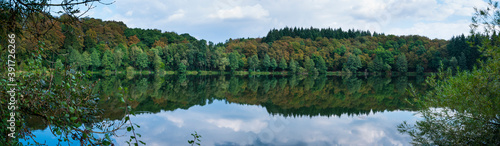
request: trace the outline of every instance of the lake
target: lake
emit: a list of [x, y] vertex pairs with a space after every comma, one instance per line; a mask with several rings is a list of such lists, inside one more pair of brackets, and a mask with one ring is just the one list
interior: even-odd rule
[[[417, 108], [412, 104], [413, 99], [406, 91], [411, 83], [419, 91], [425, 91], [426, 87], [422, 85], [425, 77], [410, 77], [402, 76], [396, 77], [312, 76], [155, 76], [139, 76], [132, 77], [119, 76], [107, 77], [102, 77], [97, 86], [101, 98], [100, 105], [105, 110], [104, 116], [113, 120], [123, 119], [123, 109], [118, 108], [124, 106], [116, 95], [120, 86], [127, 87], [128, 91], [124, 96], [134, 99], [130, 106], [140, 113], [130, 119], [141, 127], [135, 131], [143, 136], [139, 139], [150, 145], [188, 145], [187, 141], [194, 138], [190, 135], [196, 131], [201, 137], [201, 145], [410, 145], [411, 136], [398, 133], [397, 126], [404, 121], [414, 123], [419, 117], [414, 115]], [[56, 138], [51, 136], [50, 131], [47, 126], [33, 120], [26, 123], [32, 128], [38, 140], [46, 141], [50, 145], [57, 143]], [[123, 130], [117, 133], [123, 136], [113, 138], [118, 145], [125, 145], [131, 134]], [[79, 145], [76, 141], [73, 145]]]

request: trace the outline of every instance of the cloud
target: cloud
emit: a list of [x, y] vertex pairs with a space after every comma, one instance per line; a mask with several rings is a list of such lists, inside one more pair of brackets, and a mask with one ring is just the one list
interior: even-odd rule
[[453, 36], [470, 33], [469, 32], [470, 30], [469, 26], [470, 22], [466, 21], [458, 21], [460, 22], [441, 23], [443, 22], [429, 23], [418, 23], [413, 25], [413, 27], [407, 28], [394, 28], [387, 31], [387, 33], [391, 34], [402, 35], [406, 35], [410, 34], [417, 35], [421, 35], [426, 36], [431, 39], [437, 38], [440, 39], [451, 39], [452, 35]]
[[208, 16], [212, 18], [225, 19], [230, 19], [232, 18], [239, 19], [247, 17], [249, 18], [258, 19], [265, 17], [267, 17], [269, 14], [267, 10], [263, 9], [263, 7], [259, 4], [257, 4], [253, 6], [242, 6], [244, 7], [237, 6], [233, 8], [227, 9], [223, 9], [217, 10], [215, 14], [212, 14]]
[[240, 131], [249, 132], [260, 133], [261, 130], [267, 127], [267, 122], [261, 121], [256, 119], [248, 121], [244, 121], [239, 119], [208, 119], [207, 122], [213, 124], [218, 127], [221, 128], [227, 128], [231, 129], [236, 132]]
[[213, 1], [197, 0], [178, 1], [174, 0], [151, 0], [146, 2], [133, 0], [120, 0], [109, 6], [98, 5], [96, 9], [91, 11], [90, 16], [108, 20], [115, 20], [122, 21], [130, 27], [149, 28], [156, 28], [165, 31], [172, 31], [180, 33], [188, 33], [201, 39], [217, 42], [223, 42], [227, 39], [232, 38], [260, 37], [265, 36], [270, 29], [286, 27], [315, 27], [324, 28], [329, 27], [333, 28], [356, 29], [398, 34], [403, 35], [414, 34], [425, 35], [431, 38], [435, 37], [443, 39], [450, 39], [451, 35], [464, 33], [467, 28], [475, 6], [480, 7], [484, 6], [485, 2], [481, 0], [361, 0], [357, 1], [341, 0], [279, 0], [273, 1], [251, 0], [217, 0]]

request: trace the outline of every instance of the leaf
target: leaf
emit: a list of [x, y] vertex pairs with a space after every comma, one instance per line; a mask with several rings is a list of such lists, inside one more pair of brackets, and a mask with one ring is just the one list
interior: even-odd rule
[[71, 117], [70, 119], [73, 121], [79, 119], [76, 117]]
[[74, 108], [70, 106], [69, 109], [71, 113], [74, 113], [75, 109]]
[[123, 97], [120, 97], [120, 101], [123, 103], [125, 103], [125, 101]]
[[127, 127], [127, 131], [130, 132], [132, 129], [132, 127]]

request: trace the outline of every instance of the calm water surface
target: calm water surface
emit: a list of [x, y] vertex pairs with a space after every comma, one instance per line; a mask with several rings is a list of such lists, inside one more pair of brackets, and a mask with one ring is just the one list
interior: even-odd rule
[[[412, 98], [407, 93], [408, 84], [412, 84], [420, 91], [424, 91], [426, 87], [421, 86], [424, 77], [349, 77], [303, 76], [257, 76], [253, 77], [243, 76], [137, 76], [132, 78], [120, 77], [107, 77], [102, 79], [97, 88], [100, 88], [102, 100], [101, 106], [106, 110], [105, 116], [111, 119], [119, 119], [123, 117], [122, 110], [118, 109], [121, 105], [115, 95], [119, 86], [128, 87], [129, 93], [125, 96], [136, 99], [131, 105], [141, 113], [130, 119], [135, 123], [141, 126], [136, 132], [142, 135], [141, 140], [150, 145], [188, 145], [187, 141], [192, 139], [191, 133], [195, 131], [202, 136], [201, 141], [202, 145], [409, 145], [411, 137], [399, 133], [396, 126], [404, 121], [414, 123], [418, 118], [413, 111], [417, 109], [411, 105]], [[38, 135], [37, 139], [46, 140], [49, 144], [54, 143], [56, 139], [50, 136], [50, 131], [43, 126], [37, 125], [35, 121], [31, 126], [36, 127], [34, 133]], [[128, 140], [130, 133], [121, 132], [124, 136], [114, 138], [117, 145], [127, 145], [124, 141]]]

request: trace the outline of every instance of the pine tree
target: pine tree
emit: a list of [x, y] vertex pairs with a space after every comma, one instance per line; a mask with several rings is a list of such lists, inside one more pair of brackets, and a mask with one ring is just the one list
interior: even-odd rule
[[269, 55], [266, 54], [263, 60], [262, 65], [262, 66], [265, 71], [268, 71], [269, 68], [271, 68], [271, 60], [269, 56]]
[[462, 51], [461, 55], [458, 60], [458, 64], [461, 70], [465, 70], [469, 69], [467, 67], [466, 57]]
[[458, 60], [454, 57], [453, 56], [450, 60], [450, 66], [453, 71], [455, 71], [457, 69], [458, 65]]
[[279, 64], [279, 68], [282, 70], [288, 69], [287, 68], [287, 64], [286, 60], [282, 57]]
[[293, 73], [297, 73], [297, 62], [293, 59], [292, 59], [289, 64], [290, 64], [289, 67], [290, 71]]
[[274, 71], [277, 67], [278, 66], [276, 60], [273, 58], [271, 61], [271, 67], [273, 71], [274, 73]]

